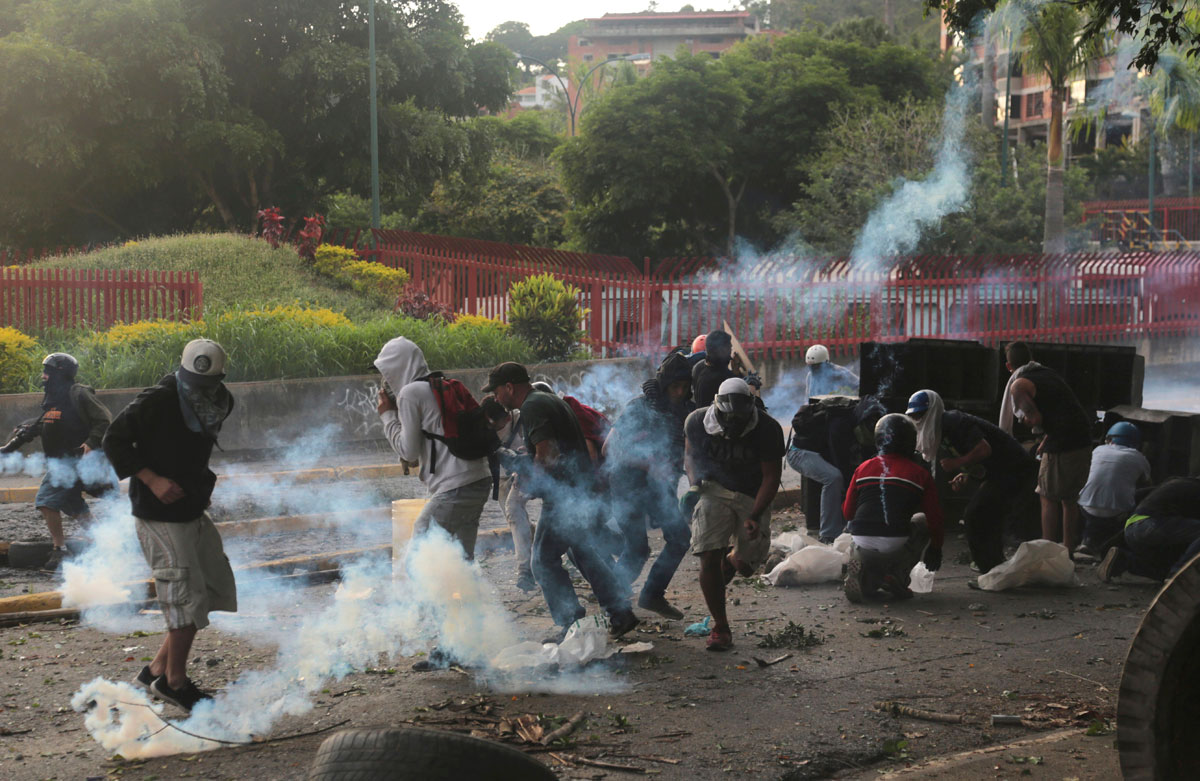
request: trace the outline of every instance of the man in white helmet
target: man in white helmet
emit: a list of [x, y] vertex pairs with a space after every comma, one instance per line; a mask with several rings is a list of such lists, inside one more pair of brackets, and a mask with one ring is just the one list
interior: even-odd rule
[[209, 611], [237, 612], [236, 583], [219, 534], [207, 512], [217, 477], [209, 468], [210, 455], [221, 428], [233, 408], [233, 398], [223, 383], [227, 355], [217, 342], [198, 338], [185, 346], [179, 370], [163, 377], [156, 386], [144, 390], [113, 420], [103, 441], [104, 450], [120, 478], [129, 478], [129, 494], [138, 538], [155, 580], [156, 595], [169, 631], [154, 659], [134, 678], [134, 683], [155, 696], [187, 711], [211, 695], [199, 689], [187, 676], [187, 661], [196, 632], [209, 624]]
[[846, 368], [831, 362], [828, 347], [816, 343], [807, 350], [805, 358], [809, 371], [806, 381], [806, 397], [811, 398], [817, 396], [839, 393], [853, 395], [857, 394], [859, 378], [855, 373]]
[[747, 577], [765, 560], [770, 544], [770, 506], [779, 488], [784, 450], [782, 427], [756, 404], [748, 384], [741, 378], [728, 378], [721, 383], [712, 405], [695, 410], [685, 420], [685, 469], [691, 486], [679, 502], [692, 519], [691, 552], [700, 558], [700, 583], [704, 598], [715, 623], [706, 648], [715, 651], [727, 651], [733, 643], [725, 606], [725, 588], [737, 572]]

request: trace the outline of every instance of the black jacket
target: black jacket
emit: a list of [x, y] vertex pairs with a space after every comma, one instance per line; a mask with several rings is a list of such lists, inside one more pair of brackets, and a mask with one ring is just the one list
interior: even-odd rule
[[[112, 422], [103, 441], [104, 450], [120, 478], [131, 477], [129, 490], [133, 516], [147, 520], [174, 522], [185, 522], [197, 519], [208, 507], [216, 479], [208, 464], [215, 440], [208, 435], [191, 431], [186, 425], [181, 411], [176, 378], [172, 373], [164, 377], [156, 386], [143, 390]], [[184, 492], [184, 497], [165, 506], [142, 481], [133, 476], [144, 467], [176, 482]], [[233, 398], [226, 392], [229, 412], [233, 407]]]

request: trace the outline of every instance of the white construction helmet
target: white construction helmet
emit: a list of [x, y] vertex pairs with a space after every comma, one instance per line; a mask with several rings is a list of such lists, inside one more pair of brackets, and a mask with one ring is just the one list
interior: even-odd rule
[[190, 373], [203, 377], [211, 377], [219, 379], [224, 376], [226, 363], [226, 354], [222, 347], [214, 341], [207, 339], [196, 339], [191, 341], [185, 346], [181, 360], [181, 367]]
[[806, 351], [805, 361], [807, 365], [814, 365], [828, 362], [830, 358], [828, 348], [820, 344], [815, 344]]

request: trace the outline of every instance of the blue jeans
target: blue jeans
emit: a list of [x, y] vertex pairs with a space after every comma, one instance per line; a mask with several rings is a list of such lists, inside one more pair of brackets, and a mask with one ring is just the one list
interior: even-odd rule
[[628, 589], [640, 574], [650, 553], [646, 526], [661, 528], [665, 545], [646, 577], [641, 593], [642, 597], [655, 598], [663, 596], [675, 572], [685, 556], [691, 541], [690, 527], [679, 509], [676, 491], [678, 474], [673, 482], [653, 479], [645, 470], [634, 467], [624, 467], [615, 469], [611, 481], [612, 505], [616, 520], [621, 530], [621, 544], [615, 570], [621, 585]]
[[603, 553], [605, 546], [604, 536], [599, 522], [599, 506], [595, 489], [589, 485], [554, 485], [552, 481], [541, 490], [543, 501], [541, 515], [534, 532], [531, 564], [534, 577], [541, 588], [555, 624], [566, 627], [586, 614], [578, 599], [570, 578], [562, 563], [562, 556], [569, 551], [580, 572], [590, 585], [600, 604], [612, 616], [631, 611], [627, 593], [623, 592], [607, 556]]
[[834, 538], [841, 534], [845, 527], [845, 522], [842, 512], [842, 503], [845, 497], [844, 478], [841, 471], [827, 461], [817, 452], [790, 447], [786, 457], [789, 465], [799, 473], [822, 484], [819, 536], [823, 538]]
[[1129, 569], [1130, 573], [1158, 580], [1164, 580], [1174, 575], [1189, 561], [1200, 552], [1200, 519], [1181, 516], [1147, 517], [1126, 527], [1124, 536], [1131, 555]]

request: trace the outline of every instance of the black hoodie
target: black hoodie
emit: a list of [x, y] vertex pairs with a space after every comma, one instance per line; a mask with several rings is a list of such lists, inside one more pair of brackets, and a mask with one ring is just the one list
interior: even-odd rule
[[[197, 519], [209, 505], [217, 476], [207, 467], [215, 439], [207, 434], [190, 431], [184, 420], [175, 374], [164, 376], [156, 386], [143, 390], [112, 422], [103, 440], [104, 450], [120, 478], [131, 477], [129, 491], [133, 516], [147, 520], [173, 522], [185, 522]], [[184, 491], [184, 497], [170, 504], [163, 504], [143, 482], [133, 475], [147, 467], [159, 475], [175, 481]], [[229, 412], [233, 407], [233, 398], [225, 391]]]

